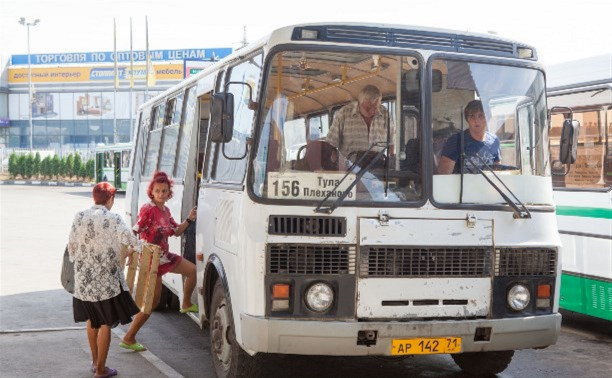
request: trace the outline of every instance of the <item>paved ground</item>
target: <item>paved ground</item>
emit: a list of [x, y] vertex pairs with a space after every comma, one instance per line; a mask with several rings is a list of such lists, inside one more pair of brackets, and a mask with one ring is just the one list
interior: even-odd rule
[[[61, 258], [72, 219], [75, 213], [91, 204], [91, 188], [20, 186], [0, 186], [0, 378], [47, 376], [52, 377], [91, 377], [92, 373], [88, 370], [90, 358], [85, 330], [72, 320], [71, 296], [62, 289], [59, 280]], [[121, 377], [214, 377], [208, 332], [201, 329], [189, 318], [172, 309], [154, 313], [139, 335], [139, 341], [149, 347], [149, 353], [136, 353], [120, 349], [117, 345], [127, 327], [121, 326], [114, 330], [108, 361], [108, 365], [119, 369]], [[612, 369], [612, 328], [608, 322], [564, 312], [563, 328], [557, 344], [544, 350], [517, 351], [510, 367], [497, 377], [607, 377]], [[406, 359], [279, 356], [273, 358], [267, 377], [317, 378], [330, 377], [391, 377], [398, 376], [467, 378], [447, 355], [434, 355]], [[118, 196], [115, 212], [123, 213], [122, 196]]]
[[[68, 235], [68, 231], [75, 213], [91, 204], [91, 188], [21, 186], [0, 186], [0, 377], [33, 377], [39, 375], [53, 377], [90, 377], [94, 375], [88, 370], [91, 359], [84, 323], [75, 324], [72, 317], [72, 296], [63, 290], [59, 281], [61, 260]], [[113, 333], [107, 366], [116, 367], [124, 377], [159, 377], [182, 376], [151, 353], [136, 353], [116, 347], [124, 330], [117, 327]]]

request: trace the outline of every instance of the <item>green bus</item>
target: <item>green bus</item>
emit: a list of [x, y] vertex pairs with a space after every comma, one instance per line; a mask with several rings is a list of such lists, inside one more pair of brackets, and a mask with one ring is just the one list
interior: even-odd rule
[[[574, 73], [570, 63], [567, 69], [558, 68], [560, 76], [566, 83], [559, 81], [555, 84], [566, 84], [552, 87], [547, 89], [548, 105], [552, 112], [550, 136], [554, 194], [559, 231], [562, 243], [562, 268], [560, 306], [564, 309], [612, 321], [612, 95], [612, 78], [609, 71], [596, 69], [600, 61], [605, 68], [607, 55], [576, 61]], [[580, 122], [576, 160], [569, 171], [558, 162], [560, 151], [561, 127], [564, 120], [569, 115], [568, 108], [572, 108], [572, 118]], [[585, 74], [594, 72], [601, 72], [608, 76], [588, 78], [585, 82]], [[552, 74], [551, 82], [556, 78]]]
[[125, 191], [127, 183], [128, 172], [132, 147], [132, 143], [116, 143], [118, 144], [107, 145], [99, 144], [95, 150], [95, 162], [96, 182], [101, 182], [106, 181], [111, 183], [120, 191]]

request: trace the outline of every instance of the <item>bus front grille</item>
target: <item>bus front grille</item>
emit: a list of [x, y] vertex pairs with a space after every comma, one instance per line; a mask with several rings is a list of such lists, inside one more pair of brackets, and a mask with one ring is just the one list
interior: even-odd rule
[[316, 274], [320, 275], [331, 274], [355, 274], [355, 247], [347, 245], [293, 244], [267, 244], [267, 274]]
[[501, 248], [496, 250], [496, 259], [495, 276], [554, 276], [556, 272], [557, 258], [557, 251], [553, 249], [541, 248]]
[[361, 277], [481, 277], [490, 276], [491, 268], [491, 259], [492, 249], [488, 247], [458, 247], [452, 248], [436, 247], [410, 248], [404, 247], [382, 246], [361, 246], [360, 251], [360, 264], [359, 269]]

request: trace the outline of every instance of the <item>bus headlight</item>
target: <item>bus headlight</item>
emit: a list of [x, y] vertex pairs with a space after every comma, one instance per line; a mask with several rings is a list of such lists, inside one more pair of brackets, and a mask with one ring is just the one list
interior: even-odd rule
[[334, 295], [333, 290], [328, 284], [319, 282], [312, 285], [307, 289], [305, 298], [307, 306], [312, 310], [318, 312], [323, 312], [327, 310], [332, 306], [334, 299]]
[[516, 284], [508, 291], [507, 300], [509, 306], [515, 311], [521, 311], [526, 308], [530, 301], [530, 293], [528, 288], [524, 285], [520, 284]]

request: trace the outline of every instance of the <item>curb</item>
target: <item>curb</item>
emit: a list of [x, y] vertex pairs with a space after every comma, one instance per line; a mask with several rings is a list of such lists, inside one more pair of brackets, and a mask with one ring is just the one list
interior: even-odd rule
[[96, 184], [90, 183], [69, 182], [49, 181], [27, 180], [7, 180], [5, 181], [0, 181], [0, 185], [29, 185], [52, 186], [56, 186], [77, 187], [92, 187]]

